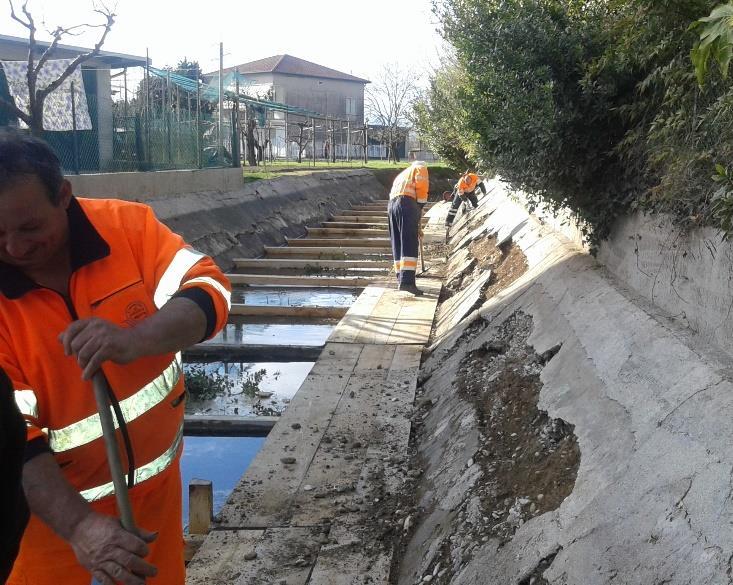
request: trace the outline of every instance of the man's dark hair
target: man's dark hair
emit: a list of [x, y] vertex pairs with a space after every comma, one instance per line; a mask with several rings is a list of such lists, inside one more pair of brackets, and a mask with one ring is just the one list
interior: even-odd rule
[[8, 189], [18, 182], [24, 176], [35, 175], [46, 187], [50, 201], [55, 205], [59, 202], [61, 188], [63, 180], [63, 175], [58, 157], [46, 142], [27, 133], [8, 127], [0, 129], [0, 193]]

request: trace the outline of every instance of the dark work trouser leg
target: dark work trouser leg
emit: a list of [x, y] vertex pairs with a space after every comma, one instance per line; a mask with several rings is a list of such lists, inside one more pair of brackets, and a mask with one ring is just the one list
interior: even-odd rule
[[388, 206], [388, 226], [394, 262], [394, 267], [398, 284], [400, 281], [400, 262], [402, 255], [401, 241], [400, 237], [402, 217], [399, 209], [398, 198], [390, 199]]
[[462, 202], [461, 197], [456, 193], [453, 198], [450, 209], [446, 218], [445, 223], [446, 227], [450, 227], [454, 221], [455, 217]]

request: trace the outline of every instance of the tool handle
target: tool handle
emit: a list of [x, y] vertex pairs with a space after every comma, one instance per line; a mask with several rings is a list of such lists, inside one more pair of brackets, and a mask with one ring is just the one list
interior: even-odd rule
[[103, 433], [109, 467], [114, 487], [116, 500], [120, 513], [120, 518], [123, 528], [133, 534], [138, 535], [129, 498], [128, 489], [122, 466], [119, 447], [116, 436], [115, 426], [110, 409], [109, 384], [103, 372], [99, 370], [93, 377], [93, 387]]

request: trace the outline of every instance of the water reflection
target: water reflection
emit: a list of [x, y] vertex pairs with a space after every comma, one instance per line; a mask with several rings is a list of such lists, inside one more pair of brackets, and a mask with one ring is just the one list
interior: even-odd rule
[[296, 307], [305, 306], [334, 307], [351, 306], [358, 296], [357, 290], [325, 288], [285, 288], [247, 287], [233, 290], [231, 302], [255, 306], [291, 306]]
[[[219, 390], [215, 396], [200, 400], [191, 392], [186, 407], [187, 414], [256, 416], [261, 415], [278, 415], [284, 410], [313, 367], [314, 362], [295, 362], [277, 363], [265, 362], [247, 363], [213, 362], [211, 363], [185, 363], [184, 370], [190, 375], [194, 373], [207, 376], [218, 382], [216, 386]], [[256, 381], [256, 390], [252, 386], [252, 381]]]
[[185, 437], [181, 464], [183, 496], [183, 521], [186, 531], [188, 530], [188, 484], [193, 478], [213, 481], [214, 499], [214, 513], [218, 513], [229, 495], [265, 441], [265, 437]]
[[323, 345], [334, 328], [334, 324], [312, 324], [302, 325], [298, 324], [248, 323], [237, 322], [239, 323], [228, 323], [215, 337], [211, 339], [209, 343], [230, 344], [234, 345], [245, 344], [292, 345]]

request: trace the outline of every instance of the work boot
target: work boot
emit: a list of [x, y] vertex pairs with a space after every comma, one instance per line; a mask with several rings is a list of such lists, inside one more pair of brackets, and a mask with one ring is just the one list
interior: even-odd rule
[[417, 288], [415, 284], [400, 284], [398, 290], [411, 294], [414, 296], [421, 296], [425, 293]]

